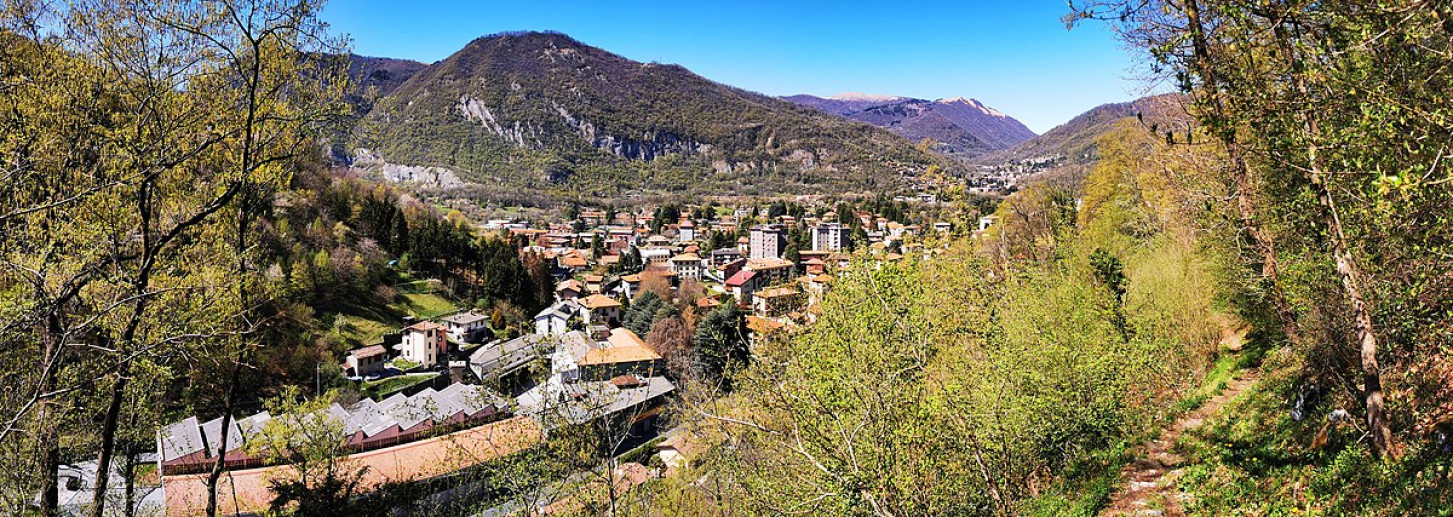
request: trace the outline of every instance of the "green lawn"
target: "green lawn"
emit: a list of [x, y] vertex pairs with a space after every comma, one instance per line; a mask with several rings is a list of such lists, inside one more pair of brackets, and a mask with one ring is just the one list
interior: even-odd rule
[[335, 325], [338, 335], [346, 341], [351, 349], [378, 343], [383, 334], [396, 330], [400, 325], [387, 323], [350, 314], [344, 314], [339, 317], [347, 319], [342, 325]]
[[378, 343], [385, 333], [395, 332], [404, 325], [405, 317], [411, 317], [418, 321], [434, 319], [460, 310], [455, 303], [441, 294], [434, 293], [435, 289], [430, 286], [432, 280], [418, 280], [398, 284], [400, 295], [396, 301], [381, 306], [377, 300], [337, 300], [334, 308], [337, 320], [331, 330], [351, 349]]
[[419, 293], [421, 294], [406, 294], [400, 295], [403, 299], [390, 305], [390, 307], [412, 316], [419, 320], [432, 319], [459, 311], [455, 303], [440, 295]]

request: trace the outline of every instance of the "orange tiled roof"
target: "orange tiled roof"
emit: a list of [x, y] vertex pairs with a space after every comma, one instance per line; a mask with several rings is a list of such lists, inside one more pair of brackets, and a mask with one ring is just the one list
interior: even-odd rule
[[583, 366], [648, 361], [657, 360], [662, 357], [644, 346], [625, 346], [623, 347], [595, 348], [588, 350], [584, 358], [579, 364]]
[[755, 293], [754, 296], [768, 299], [796, 295], [800, 293], [795, 289], [790, 287], [780, 287], [778, 288], [768, 289]]
[[746, 319], [746, 326], [753, 332], [759, 334], [765, 334], [775, 330], [781, 329], [785, 326], [778, 322], [756, 316], [748, 316]]
[[430, 321], [423, 321], [410, 326], [406, 328], [420, 331], [439, 330], [444, 330], [445, 327], [437, 323]]
[[593, 294], [583, 299], [580, 303], [587, 308], [591, 310], [622, 306], [619, 302], [610, 297], [598, 294]]

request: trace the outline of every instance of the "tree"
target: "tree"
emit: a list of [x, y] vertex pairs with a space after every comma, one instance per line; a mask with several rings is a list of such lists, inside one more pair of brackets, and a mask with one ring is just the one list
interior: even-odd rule
[[783, 258], [786, 260], [791, 262], [795, 265], [794, 268], [800, 268], [801, 256], [796, 242], [789, 241], [786, 245]]
[[660, 319], [652, 325], [650, 332], [645, 337], [646, 344], [664, 359], [669, 373], [677, 380], [690, 378], [692, 367], [692, 359], [691, 348], [692, 332], [679, 315]]
[[[1077, 7], [1071, 19], [1097, 18], [1110, 20], [1127, 39], [1143, 46], [1160, 69], [1177, 75], [1181, 88], [1191, 95], [1201, 127], [1225, 147], [1232, 162], [1242, 230], [1254, 240], [1271, 306], [1290, 342], [1318, 341], [1318, 336], [1303, 336], [1303, 326], [1319, 324], [1322, 304], [1292, 307], [1282, 285], [1299, 279], [1280, 276], [1281, 262], [1315, 255], [1340, 285], [1335, 303], [1346, 310], [1334, 317], [1353, 330], [1355, 344], [1340, 349], [1355, 353], [1361, 372], [1360, 390], [1373, 450], [1381, 457], [1396, 457], [1399, 453], [1382, 387], [1388, 340], [1407, 339], [1387, 326], [1426, 325], [1399, 319], [1409, 311], [1383, 309], [1421, 304], [1407, 275], [1419, 259], [1388, 250], [1435, 246], [1445, 237], [1424, 231], [1384, 231], [1391, 220], [1437, 224], [1449, 200], [1437, 171], [1445, 146], [1450, 130], [1446, 113], [1450, 61], [1442, 56], [1449, 48], [1446, 7], [1406, 1], [1368, 6], [1359, 2], [1292, 2], [1273, 8], [1238, 0], [1202, 0], [1186, 2], [1093, 2]], [[1367, 146], [1366, 142], [1398, 142], [1389, 146]], [[1389, 171], [1422, 171], [1422, 176]]]
[[622, 326], [639, 335], [644, 335], [650, 332], [656, 313], [666, 304], [655, 291], [646, 290], [637, 295], [629, 307], [622, 315]]
[[660, 300], [669, 301], [672, 297], [672, 290], [670, 280], [665, 276], [661, 270], [653, 269], [649, 268], [640, 273], [640, 283], [638, 288], [640, 292], [653, 292]]
[[550, 261], [546, 260], [541, 253], [525, 253], [521, 260], [528, 277], [532, 296], [531, 303], [525, 307], [544, 307], [550, 304], [553, 300], [555, 284], [555, 280], [552, 274]]
[[711, 311], [698, 325], [692, 338], [694, 355], [702, 378], [715, 382], [724, 389], [730, 390], [731, 386], [729, 375], [733, 370], [744, 366], [750, 361], [750, 352], [747, 345], [747, 330], [745, 322], [745, 316], [735, 304], [726, 304]]
[[276, 512], [292, 506], [295, 516], [338, 516], [356, 514], [352, 508], [354, 496], [360, 493], [367, 468], [356, 464], [348, 455], [351, 451], [344, 423], [328, 412], [338, 397], [335, 391], [312, 399], [305, 399], [296, 387], [291, 387], [265, 405], [273, 417], [264, 425], [259, 434], [248, 441], [246, 448], [249, 454], [288, 467], [268, 480], [275, 497], [269, 506]]
[[[322, 32], [314, 3], [222, 2], [206, 6], [188, 2], [161, 3], [81, 1], [63, 7], [25, 2], [0, 9], [0, 31], [7, 40], [5, 74], [19, 74], [28, 80], [7, 83], [0, 160], [7, 167], [6, 196], [20, 209], [0, 214], [0, 245], [6, 264], [41, 274], [0, 280], [8, 288], [34, 284], [5, 331], [40, 344], [41, 375], [6, 385], [20, 386], [0, 440], [34, 415], [46, 422], [37, 433], [45, 457], [55, 457], [57, 441], [43, 429], [63, 420], [51, 413], [62, 399], [75, 399], [74, 388], [60, 388], [56, 381], [95, 383], [105, 395], [98, 405], [98, 464], [103, 472], [111, 467], [131, 385], [143, 375], [163, 375], [186, 356], [233, 358], [257, 324], [247, 314], [255, 304], [224, 271], [247, 273], [254, 216], [271, 191], [286, 183], [291, 166], [315, 158], [321, 122], [343, 111], [335, 101], [343, 84], [338, 61], [314, 56], [337, 55], [337, 44]], [[43, 515], [54, 513], [54, 462], [47, 462], [40, 470]], [[25, 262], [55, 259], [42, 251], [58, 243], [71, 249], [66, 266], [31, 268]], [[55, 343], [94, 344], [85, 354], [60, 352]], [[209, 339], [224, 349], [195, 354], [181, 352]], [[102, 515], [106, 502], [99, 499], [91, 513]], [[96, 489], [106, 491], [110, 478], [102, 476]]]

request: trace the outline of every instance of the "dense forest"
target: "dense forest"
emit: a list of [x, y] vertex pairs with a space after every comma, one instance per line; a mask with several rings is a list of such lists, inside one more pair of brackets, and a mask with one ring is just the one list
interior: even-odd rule
[[[1425, 1], [1110, 0], [1070, 5], [1067, 24], [1109, 24], [1155, 73], [1182, 92], [1189, 127], [1127, 117], [1092, 143], [1096, 159], [1084, 174], [1042, 178], [996, 204], [957, 190], [943, 193], [965, 227], [984, 209], [997, 216], [986, 232], [930, 236], [898, 262], [859, 248], [812, 312], [813, 324], [751, 333], [737, 307], [698, 310], [699, 286], [646, 281], [621, 318], [661, 355], [680, 389], [664, 417], [697, 451], [686, 472], [620, 490], [613, 469], [628, 461], [653, 462], [637, 450], [621, 454], [619, 421], [574, 425], [523, 451], [440, 479], [359, 493], [336, 439], [277, 440], [300, 475], [274, 512], [299, 515], [465, 515], [551, 500], [553, 487], [580, 482], [578, 513], [625, 515], [1092, 515], [1110, 511], [1131, 482], [1124, 470], [1187, 414], [1206, 414], [1204, 424], [1176, 435], [1173, 489], [1144, 510], [1174, 515], [1434, 515], [1453, 509], [1453, 274], [1453, 200], [1448, 155], [1453, 142], [1453, 6]], [[346, 46], [328, 34], [314, 1], [123, 2], [87, 0], [65, 6], [23, 0], [0, 3], [0, 362], [0, 512], [55, 516], [59, 465], [89, 459], [142, 478], [135, 454], [151, 448], [157, 426], [185, 414], [228, 415], [264, 408], [286, 415], [322, 412], [341, 392], [316, 393], [320, 360], [362, 343], [361, 321], [400, 323], [403, 303], [421, 281], [453, 305], [527, 314], [551, 301], [546, 267], [505, 240], [472, 231], [460, 215], [329, 167], [323, 149], [358, 116], [350, 100]], [[898, 203], [879, 198], [837, 208], [840, 219], [857, 207], [910, 218]], [[131, 514], [124, 503], [88, 507], [93, 516]], [[794, 214], [803, 207], [777, 202], [767, 213]], [[206, 477], [214, 499], [222, 461]], [[658, 216], [681, 216], [683, 206], [662, 206]]]

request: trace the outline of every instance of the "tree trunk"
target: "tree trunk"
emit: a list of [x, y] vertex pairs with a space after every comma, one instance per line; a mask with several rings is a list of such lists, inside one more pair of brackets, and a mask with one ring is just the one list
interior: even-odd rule
[[1375, 454], [1381, 457], [1394, 457], [1398, 455], [1385, 408], [1385, 402], [1380, 380], [1380, 369], [1377, 358], [1378, 342], [1373, 321], [1361, 285], [1362, 274], [1360, 268], [1354, 261], [1348, 248], [1335, 201], [1316, 162], [1317, 148], [1313, 144], [1309, 152], [1312, 158], [1312, 175], [1319, 199], [1326, 211], [1325, 222], [1331, 230], [1335, 265], [1342, 282], [1347, 300], [1353, 312], [1353, 321], [1357, 335], [1360, 359], [1363, 375], [1367, 426], [1373, 442]]
[[1261, 261], [1261, 278], [1265, 285], [1275, 314], [1288, 341], [1295, 342], [1299, 339], [1299, 328], [1296, 315], [1281, 288], [1279, 272], [1279, 263], [1274, 246], [1257, 221], [1255, 204], [1251, 196], [1254, 188], [1251, 184], [1251, 172], [1238, 143], [1234, 142], [1226, 142], [1236, 170], [1234, 174], [1235, 194], [1241, 227], [1246, 231]]
[[40, 442], [42, 447], [41, 468], [42, 481], [41, 488], [40, 517], [58, 517], [59, 488], [58, 484], [59, 452], [55, 431], [49, 422], [51, 416], [50, 403], [44, 402], [38, 414], [40, 425], [49, 427], [47, 431], [43, 434]]
[[[135, 517], [135, 498], [136, 444], [134, 440], [127, 439], [124, 448], [123, 446], [125, 456], [124, 491], [124, 517]], [[134, 421], [130, 424], [135, 425]]]
[[229, 431], [236, 398], [236, 387], [241, 371], [243, 346], [239, 344], [239, 349], [233, 365], [221, 422], [222, 434], [218, 450], [218, 455], [206, 482], [207, 492], [207, 500], [204, 514], [208, 517], [217, 517], [217, 485], [224, 470], [226, 453], [230, 433]]
[[[59, 488], [58, 484], [59, 456], [58, 435], [59, 419], [54, 402], [50, 400], [40, 400], [36, 415], [36, 424], [41, 430], [38, 441], [41, 457], [40, 467], [41, 475], [40, 517], [54, 517], [58, 516]], [[64, 350], [58, 340], [61, 333], [60, 317], [55, 313], [51, 313], [47, 318], [44, 334], [43, 364], [47, 363], [56, 364], [60, 362], [60, 355]], [[53, 376], [44, 376], [38, 391], [43, 394], [51, 388]]]
[[119, 416], [123, 404], [125, 389], [129, 378], [122, 371], [114, 384], [108, 408], [104, 418], [102, 433], [102, 444], [97, 463], [98, 467], [91, 516], [96, 517], [103, 517], [106, 503], [106, 495], [109, 489], [110, 473]]
[[1242, 229], [1246, 231], [1261, 261], [1261, 276], [1271, 298], [1272, 307], [1288, 340], [1296, 341], [1299, 335], [1296, 316], [1285, 296], [1280, 283], [1278, 262], [1274, 244], [1261, 228], [1257, 221], [1255, 204], [1252, 195], [1255, 189], [1251, 167], [1247, 161], [1234, 127], [1230, 127], [1229, 108], [1221, 93], [1222, 83], [1213, 63], [1198, 0], [1187, 0], [1184, 6], [1194, 54], [1194, 72], [1204, 81], [1203, 90], [1210, 97], [1209, 104], [1216, 121], [1227, 126], [1213, 129], [1213, 133], [1225, 146], [1233, 167], [1233, 179], [1239, 219]]
[[[1398, 456], [1399, 452], [1392, 436], [1380, 380], [1380, 369], [1377, 358], [1378, 341], [1375, 327], [1362, 288], [1362, 272], [1349, 249], [1336, 201], [1328, 184], [1326, 175], [1320, 165], [1320, 122], [1305, 111], [1299, 112], [1307, 145], [1307, 162], [1313, 186], [1324, 209], [1323, 222], [1330, 230], [1336, 269], [1341, 278], [1347, 301], [1353, 312], [1353, 324], [1356, 331], [1361, 365], [1363, 373], [1366, 421], [1376, 455], [1382, 458]], [[1294, 77], [1297, 90], [1306, 106], [1318, 106], [1304, 74], [1296, 73]], [[1297, 62], [1301, 58], [1289, 44], [1290, 38], [1279, 26], [1276, 31], [1284, 59], [1289, 63]]]

